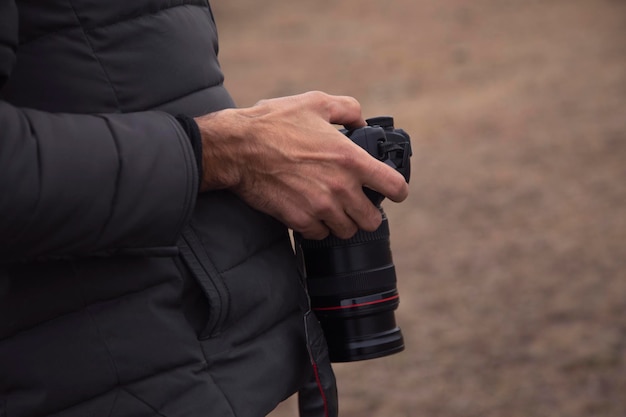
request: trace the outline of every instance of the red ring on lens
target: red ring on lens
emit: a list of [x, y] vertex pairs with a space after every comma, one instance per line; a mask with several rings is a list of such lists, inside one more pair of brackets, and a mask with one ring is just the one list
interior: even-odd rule
[[315, 311], [327, 311], [340, 310], [359, 307], [370, 305], [378, 304], [389, 301], [394, 300], [399, 298], [399, 294], [386, 298], [373, 301], [342, 306], [322, 307], [318, 307], [312, 309]]

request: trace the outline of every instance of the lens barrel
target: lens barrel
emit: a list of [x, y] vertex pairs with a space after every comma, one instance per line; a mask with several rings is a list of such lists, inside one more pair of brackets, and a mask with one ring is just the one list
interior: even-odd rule
[[399, 304], [399, 297], [396, 285], [396, 275], [390, 247], [388, 220], [383, 210], [378, 206], [384, 218], [379, 228], [375, 232], [358, 231], [352, 238], [345, 240], [330, 236], [322, 240], [308, 240], [296, 235], [296, 243], [303, 267], [313, 310], [321, 324], [328, 343], [330, 360], [334, 362], [348, 362], [376, 358], [389, 355], [404, 350], [404, 343], [401, 331], [396, 324], [394, 312]]

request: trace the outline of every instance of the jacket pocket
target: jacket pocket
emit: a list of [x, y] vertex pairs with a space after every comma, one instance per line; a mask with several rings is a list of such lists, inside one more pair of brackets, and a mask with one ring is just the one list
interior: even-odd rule
[[217, 335], [221, 332], [223, 323], [226, 321], [230, 307], [230, 295], [221, 275], [216, 268], [214, 264], [207, 254], [199, 238], [194, 230], [188, 226], [185, 229], [179, 242], [180, 254], [184, 263], [191, 273], [192, 277], [197, 281], [209, 302], [209, 317], [207, 322], [200, 334], [200, 340], [205, 340]]

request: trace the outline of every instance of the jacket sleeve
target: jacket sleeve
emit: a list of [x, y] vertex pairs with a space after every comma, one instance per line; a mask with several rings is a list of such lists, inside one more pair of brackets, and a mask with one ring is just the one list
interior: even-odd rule
[[85, 115], [55, 114], [17, 108], [0, 101], [0, 260], [29, 259], [38, 257], [83, 255], [120, 248], [137, 248], [166, 246], [174, 243], [194, 204], [198, 181], [198, 175], [192, 147], [181, 126], [173, 116], [157, 112], [105, 115]]
[[1, 88], [9, 77], [14, 64], [17, 40], [17, 9], [13, 0], [0, 0], [0, 262], [40, 258], [78, 256], [125, 249], [150, 248], [172, 245], [193, 208], [198, 185], [198, 173], [192, 146], [180, 123], [171, 115], [159, 112], [100, 115], [56, 114], [16, 107], [1, 100]]

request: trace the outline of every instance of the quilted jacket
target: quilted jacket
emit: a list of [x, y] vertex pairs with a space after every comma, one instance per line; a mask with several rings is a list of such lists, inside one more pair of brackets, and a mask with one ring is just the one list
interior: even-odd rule
[[0, 417], [124, 417], [265, 416], [282, 400], [300, 389], [302, 416], [331, 416], [337, 414], [334, 380], [318, 323], [307, 312], [307, 300], [296, 265], [286, 227], [246, 205], [228, 191], [198, 194], [198, 173], [191, 142], [174, 115], [196, 116], [234, 105], [224, 86], [219, 64], [216, 26], [207, 0], [0, 0]]

